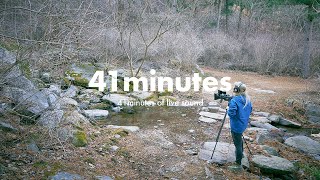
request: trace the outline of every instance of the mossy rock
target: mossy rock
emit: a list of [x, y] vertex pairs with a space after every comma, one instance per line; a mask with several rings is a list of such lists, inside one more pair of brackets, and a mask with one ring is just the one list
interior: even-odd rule
[[163, 92], [159, 92], [159, 96], [172, 96], [172, 92], [168, 91], [168, 89], [164, 90]]
[[18, 46], [20, 45], [14, 41], [9, 41], [3, 42], [4, 41], [0, 42], [0, 47], [7, 49], [9, 51], [18, 51], [21, 47], [22, 46]]
[[77, 86], [79, 86], [87, 88], [88, 86], [89, 81], [87, 79], [80, 77], [74, 77], [74, 84]]
[[145, 100], [150, 101], [157, 102], [158, 100], [158, 94], [157, 93], [153, 93], [153, 94], [146, 98]]
[[74, 133], [73, 141], [73, 145], [77, 147], [85, 147], [87, 144], [87, 138], [85, 132], [81, 131], [76, 131], [78, 132]]
[[32, 165], [36, 168], [39, 168], [43, 169], [47, 167], [48, 166], [48, 162], [41, 160], [36, 162]]
[[117, 130], [113, 131], [113, 134], [117, 134], [121, 136], [122, 137], [126, 137], [129, 133], [129, 131], [119, 128], [120, 129], [115, 129]]
[[110, 104], [104, 103], [96, 103], [98, 104], [93, 104], [89, 106], [89, 109], [97, 109], [106, 110], [111, 109], [111, 108]]

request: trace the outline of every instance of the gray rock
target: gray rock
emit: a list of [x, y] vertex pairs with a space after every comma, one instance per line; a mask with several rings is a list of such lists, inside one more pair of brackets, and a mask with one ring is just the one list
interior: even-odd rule
[[39, 119], [39, 124], [48, 128], [51, 129], [58, 127], [58, 126], [62, 121], [64, 113], [64, 111], [62, 110], [56, 110], [52, 111], [46, 111], [42, 114], [41, 115]]
[[89, 123], [89, 120], [81, 114], [76, 110], [74, 110], [74, 111], [66, 113], [65, 114], [64, 118], [64, 122], [67, 122], [71, 124], [78, 125], [81, 123]]
[[94, 109], [92, 110], [85, 110], [83, 111], [85, 116], [89, 118], [96, 119], [100, 119], [107, 118], [109, 114], [110, 113], [106, 110]]
[[36, 142], [33, 142], [27, 145], [27, 149], [28, 151], [32, 151], [34, 153], [39, 153], [40, 151], [38, 147], [35, 143]]
[[200, 116], [199, 119], [199, 121], [207, 123], [213, 123], [218, 122], [214, 119], [202, 116]]
[[261, 155], [254, 155], [252, 159], [254, 165], [260, 168], [262, 172], [274, 174], [289, 174], [294, 172], [295, 170], [293, 163], [292, 163], [286, 159], [280, 157], [274, 156], [268, 157]]
[[199, 153], [193, 150], [189, 149], [189, 150], [184, 151], [188, 154], [193, 156], [198, 154]]
[[320, 105], [316, 104], [308, 103], [306, 109], [306, 114], [309, 115], [316, 116], [320, 116]]
[[122, 137], [118, 134], [116, 134], [113, 136], [117, 139], [120, 139]]
[[294, 122], [290, 120], [284, 118], [280, 118], [279, 123], [281, 125], [291, 127], [300, 128], [301, 126], [301, 124], [296, 122]]
[[12, 108], [10, 104], [6, 103], [0, 103], [0, 114], [3, 113], [4, 113], [10, 109]]
[[306, 107], [306, 114], [308, 117], [309, 122], [312, 123], [320, 124], [320, 105], [316, 104], [308, 103]]
[[115, 105], [120, 106], [122, 106], [124, 103], [129, 102], [135, 99], [129, 97], [125, 95], [119, 94], [108, 94], [110, 95], [106, 95], [102, 97], [102, 100], [111, 102], [112, 103]]
[[66, 109], [70, 107], [74, 107], [78, 106], [78, 105], [77, 101], [71, 98], [65, 97], [60, 98], [57, 102], [57, 105], [61, 105], [59, 106], [63, 109]]
[[16, 55], [13, 53], [1, 47], [0, 48], [0, 73], [2, 73], [16, 63]]
[[46, 83], [50, 83], [52, 78], [51, 79], [51, 74], [47, 72], [43, 73], [42, 73], [40, 77], [41, 80]]
[[76, 86], [71, 85], [65, 92], [60, 95], [63, 97], [67, 97], [71, 98], [75, 97], [78, 93], [79, 90], [78, 89]]
[[118, 113], [123, 109], [119, 106], [115, 106], [117, 107], [112, 107], [112, 111], [116, 112], [117, 113]]
[[80, 175], [68, 173], [69, 172], [58, 172], [58, 173], [50, 178], [50, 180], [82, 180], [85, 179], [80, 176]]
[[258, 131], [257, 135], [256, 136], [256, 142], [259, 144], [263, 144], [267, 141], [274, 141], [283, 142], [283, 138], [284, 132], [280, 131], [280, 130], [273, 129], [270, 131]]
[[272, 114], [272, 116], [271, 114], [268, 118], [271, 122], [275, 123], [279, 123], [281, 116]]
[[60, 127], [57, 129], [57, 133], [59, 140], [64, 142], [73, 137], [73, 129], [69, 127], [65, 126], [66, 127]]
[[72, 64], [70, 68], [70, 72], [78, 74], [80, 74], [82, 78], [84, 78], [88, 80], [89, 82], [95, 73], [97, 69], [93, 64], [89, 63], [80, 63], [82, 64], [77, 65], [79, 64]]
[[320, 124], [320, 116], [316, 116], [308, 115], [308, 120], [310, 123], [319, 124]]
[[210, 107], [220, 107], [220, 104], [218, 102], [212, 101], [213, 102], [209, 102], [208, 105]]
[[275, 127], [268, 123], [263, 123], [256, 121], [252, 121], [249, 123], [253, 126], [266, 129], [268, 130], [275, 129], [279, 129]]
[[37, 115], [41, 114], [42, 111], [49, 107], [49, 102], [48, 104], [46, 93], [43, 91], [25, 91], [25, 90], [13, 87], [4, 87], [2, 92], [4, 96], [12, 100], [15, 104], [19, 104], [19, 105], [17, 109], [20, 109], [29, 111], [29, 112]]
[[230, 162], [235, 162], [236, 158], [235, 157], [235, 146], [232, 144], [222, 142], [218, 142], [212, 159], [211, 158], [212, 153], [215, 145], [217, 143], [213, 142], [205, 142], [202, 148], [200, 149], [199, 156], [200, 159], [209, 161], [210, 162], [214, 162], [220, 164], [224, 164]]
[[153, 95], [153, 93], [142, 91], [137, 91], [130, 93], [130, 97], [131, 96], [141, 100], [144, 100], [148, 98]]
[[201, 111], [209, 112], [209, 108], [207, 107], [203, 107], [202, 106]]
[[54, 93], [58, 96], [60, 96], [60, 95], [62, 91], [60, 86], [56, 84], [51, 84], [48, 89], [48, 91]]
[[140, 130], [141, 129], [137, 126], [121, 126], [111, 125], [107, 125], [106, 128], [115, 129], [121, 129], [119, 128], [132, 132], [136, 132]]
[[219, 107], [214, 107], [208, 106], [210, 107], [207, 107], [209, 112], [216, 113], [218, 113], [220, 109]]
[[295, 137], [291, 137], [285, 140], [285, 144], [289, 146], [291, 146], [305, 153], [315, 157], [315, 158], [319, 158], [320, 154], [320, 143], [308, 137], [304, 136], [293, 136]]
[[114, 180], [109, 176], [96, 176], [95, 179], [98, 180]]
[[266, 117], [270, 116], [270, 113], [266, 112], [253, 112], [253, 115], [259, 116]]
[[10, 124], [5, 122], [0, 121], [0, 129], [5, 130], [3, 131], [13, 132], [17, 132], [18, 130], [18, 129], [14, 127]]
[[117, 146], [111, 146], [110, 149], [111, 152], [114, 152], [118, 150], [120, 148]]
[[218, 120], [222, 120], [224, 117], [225, 116], [217, 113], [214, 113], [202, 111], [198, 114], [205, 117], [214, 119]]
[[260, 123], [270, 123], [271, 121], [266, 117], [259, 117], [253, 116], [249, 118], [252, 120], [250, 121], [256, 121]]
[[261, 148], [268, 154], [274, 156], [279, 156], [279, 153], [272, 147], [265, 145], [260, 145]]

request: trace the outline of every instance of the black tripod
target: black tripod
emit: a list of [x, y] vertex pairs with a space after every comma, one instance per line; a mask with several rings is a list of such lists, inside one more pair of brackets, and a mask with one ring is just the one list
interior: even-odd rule
[[[222, 121], [222, 123], [217, 136], [215, 145], [213, 151], [213, 152], [210, 159], [212, 159], [217, 145], [217, 143], [219, 139], [222, 129], [224, 125], [228, 109], [226, 107], [226, 111], [224, 117]], [[251, 156], [252, 154], [250, 150], [248, 145], [243, 136], [242, 135], [243, 140], [245, 143], [250, 154]]]

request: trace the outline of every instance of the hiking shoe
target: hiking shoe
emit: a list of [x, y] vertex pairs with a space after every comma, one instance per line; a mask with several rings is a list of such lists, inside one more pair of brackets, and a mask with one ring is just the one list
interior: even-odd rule
[[228, 166], [228, 169], [233, 172], [242, 172], [244, 170], [242, 166], [243, 165], [231, 165], [233, 166]]

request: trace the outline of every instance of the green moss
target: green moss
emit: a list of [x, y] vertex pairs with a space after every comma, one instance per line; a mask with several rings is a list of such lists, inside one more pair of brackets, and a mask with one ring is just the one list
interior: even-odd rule
[[167, 90], [169, 89], [164, 90], [164, 91], [159, 93], [159, 96], [171, 96], [172, 94], [173, 93]]
[[87, 88], [88, 86], [89, 81], [87, 79], [80, 77], [75, 77], [74, 84], [77, 86], [81, 86]]
[[87, 138], [85, 132], [81, 131], [77, 131], [74, 135], [73, 140], [73, 145], [77, 147], [85, 147], [87, 144]]
[[[124, 80], [123, 79], [119, 79], [117, 82], [117, 87], [122, 90], [124, 91]], [[133, 83], [131, 80], [129, 83], [129, 92], [132, 92], [133, 90]]]
[[128, 131], [120, 128], [121, 129], [115, 129], [117, 130], [113, 131], [113, 134], [117, 134], [121, 136], [121, 137], [125, 137], [130, 133]]
[[36, 162], [32, 165], [36, 168], [45, 168], [48, 164], [49, 163], [42, 160], [37, 162]]
[[49, 169], [44, 172], [45, 179], [48, 179], [48, 177], [55, 175], [55, 174], [64, 168], [64, 167], [61, 163], [57, 162], [53, 163], [51, 166], [50, 164], [50, 169]]
[[146, 98], [145, 100], [150, 101], [158, 102], [156, 101], [158, 101], [158, 94], [157, 93], [153, 93], [153, 94]]
[[25, 61], [20, 62], [18, 63], [19, 65], [19, 67], [27, 78], [30, 78], [32, 74], [31, 71], [29, 62]]
[[318, 180], [319, 178], [320, 180], [320, 167], [316, 166], [308, 165], [310, 164], [300, 164], [299, 162], [298, 167], [302, 169], [304, 170], [302, 171], [306, 171], [305, 172], [313, 177]]
[[20, 49], [21, 47], [14, 41], [8, 41], [6, 42], [0, 42], [0, 47], [7, 49], [9, 51], [16, 51]]
[[65, 85], [65, 86], [69, 87], [71, 84], [71, 82], [68, 78], [64, 77], [63, 78], [63, 82]]

